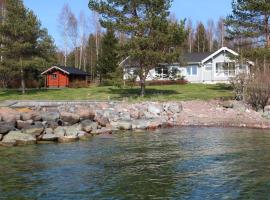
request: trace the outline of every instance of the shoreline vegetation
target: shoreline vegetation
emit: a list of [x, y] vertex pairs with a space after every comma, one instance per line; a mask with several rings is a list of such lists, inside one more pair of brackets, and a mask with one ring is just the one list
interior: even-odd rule
[[12, 146], [52, 142], [66, 143], [67, 142], [74, 142], [78, 140], [85, 140], [94, 136], [102, 134], [108, 135], [118, 131], [134, 131], [153, 130], [161, 128], [192, 126], [223, 127], [233, 127], [270, 129], [270, 121], [266, 118], [269, 118], [270, 109], [266, 108], [264, 113], [254, 111], [247, 105], [238, 101], [228, 101], [214, 100], [208, 101], [195, 100], [191, 101], [182, 101], [152, 102], [148, 101], [135, 103], [121, 102], [89, 102], [73, 104], [63, 102], [57, 106], [49, 106], [31, 103], [31, 107], [16, 108], [0, 107], [0, 146]]

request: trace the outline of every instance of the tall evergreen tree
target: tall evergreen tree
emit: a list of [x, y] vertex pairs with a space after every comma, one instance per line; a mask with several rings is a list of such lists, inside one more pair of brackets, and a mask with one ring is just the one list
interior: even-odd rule
[[229, 33], [229, 37], [234, 39], [237, 38], [247, 38], [258, 39], [259, 43], [264, 44], [266, 48], [270, 46], [270, 20], [269, 22], [270, 16], [270, 2], [267, 0], [233, 0], [232, 5], [233, 10], [232, 14], [228, 16], [225, 22], [227, 26], [227, 32]]
[[55, 48], [52, 39], [48, 35], [46, 30], [42, 29], [39, 21], [36, 16], [32, 11], [25, 8], [22, 0], [7, 0], [5, 6], [5, 21], [1, 25], [0, 30], [0, 34], [2, 35], [0, 43], [3, 45], [1, 51], [3, 58], [2, 64], [7, 68], [12, 68], [12, 71], [20, 71], [22, 92], [25, 93], [25, 73], [29, 68], [33, 68], [35, 66], [40, 66], [40, 64], [45, 62], [52, 58], [51, 55], [55, 53]]
[[97, 69], [99, 74], [100, 82], [101, 83], [105, 80], [111, 79], [114, 78], [113, 75], [115, 72], [117, 68], [119, 63], [118, 48], [118, 40], [115, 36], [113, 29], [109, 28], [106, 33], [103, 37], [101, 43], [101, 56], [99, 57]]
[[209, 44], [207, 37], [206, 30], [203, 24], [203, 23], [200, 22], [197, 27], [195, 35], [194, 47], [194, 51], [197, 52], [205, 52], [209, 51], [209, 50], [208, 46], [209, 48], [208, 42]]
[[176, 57], [177, 53], [171, 50], [174, 44], [171, 40], [169, 29], [169, 21], [168, 23], [169, 10], [172, 0], [150, 0], [146, 1], [138, 0], [134, 1], [126, 0], [89, 0], [89, 7], [101, 15], [101, 25], [106, 28], [112, 27], [117, 31], [127, 34], [130, 39], [126, 44], [126, 52], [128, 57], [129, 55], [131, 60], [135, 60], [138, 66], [138, 72], [140, 80], [141, 92], [141, 96], [145, 96], [145, 84], [147, 75], [150, 70], [156, 67], [159, 63], [170, 62]]

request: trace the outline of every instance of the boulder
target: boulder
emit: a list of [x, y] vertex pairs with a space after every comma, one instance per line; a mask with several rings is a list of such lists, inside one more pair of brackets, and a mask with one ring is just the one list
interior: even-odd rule
[[101, 129], [98, 129], [91, 132], [91, 134], [95, 135], [106, 134], [112, 134], [112, 130], [109, 128], [102, 127]]
[[53, 133], [53, 129], [49, 128], [46, 128], [45, 131], [46, 132], [42, 135], [41, 140], [42, 141], [57, 141], [58, 139], [58, 137], [54, 134]]
[[18, 120], [17, 119], [16, 126], [19, 130], [20, 129], [26, 129], [30, 127], [33, 123], [33, 119], [32, 121], [31, 119], [26, 121]]
[[75, 126], [66, 126], [65, 128], [64, 126], [66, 133], [65, 131], [65, 136], [78, 136], [78, 132], [81, 130], [77, 130], [79, 129]]
[[31, 112], [25, 112], [21, 113], [21, 119], [24, 121], [31, 120], [33, 116], [33, 113]]
[[0, 134], [0, 142], [3, 138], [3, 134]]
[[[41, 121], [42, 119], [42, 115], [40, 113], [36, 112], [32, 112], [32, 118], [31, 119], [35, 121]], [[44, 121], [46, 121], [45, 119]]]
[[58, 122], [54, 121], [49, 121], [47, 122], [46, 123], [46, 127], [49, 128], [55, 129], [59, 126], [62, 126], [64, 124], [59, 124]]
[[149, 122], [147, 120], [139, 119], [137, 120], [133, 120], [132, 123], [132, 129], [147, 129], [149, 125]]
[[20, 131], [12, 131], [5, 135], [2, 141], [1, 142], [2, 145], [12, 146], [19, 145], [35, 144], [36, 142], [36, 138], [31, 135], [23, 133]]
[[15, 123], [9, 122], [10, 123], [4, 122], [0, 122], [0, 134], [5, 134], [9, 132], [10, 131], [15, 129]]
[[81, 122], [82, 128], [82, 130], [88, 133], [91, 133], [91, 131], [95, 130], [99, 127], [98, 126], [97, 122], [94, 122], [90, 120], [85, 120]]
[[174, 114], [176, 113], [180, 113], [183, 109], [183, 107], [181, 103], [178, 103], [171, 102], [163, 104], [163, 107], [166, 112], [170, 112]]
[[2, 121], [4, 121], [10, 123], [10, 122], [14, 123], [18, 120], [20, 120], [21, 116], [19, 112], [13, 109], [5, 107], [1, 107], [3, 108], [0, 108], [0, 114], [2, 117]]
[[93, 112], [93, 111], [86, 108], [82, 109], [84, 108], [79, 108], [81, 109], [78, 109], [76, 113], [77, 113], [82, 120], [87, 119], [93, 120], [95, 116], [95, 112]]
[[268, 105], [264, 107], [264, 112], [269, 112], [270, 114], [270, 105]]
[[60, 115], [61, 120], [64, 120], [62, 121], [67, 122], [71, 125], [78, 123], [80, 120], [80, 116], [76, 114], [67, 112], [61, 112]]
[[23, 130], [23, 133], [31, 135], [35, 137], [41, 135], [43, 133], [44, 129], [44, 128], [43, 126], [39, 124], [34, 124], [36, 125], [32, 125], [26, 129]]
[[43, 112], [41, 115], [42, 120], [45, 121], [57, 121], [60, 117], [60, 116], [59, 112]]
[[79, 138], [80, 137], [76, 136], [72, 135], [74, 136], [67, 136], [59, 137], [58, 140], [59, 143], [68, 143], [77, 141]]
[[222, 107], [229, 109], [230, 107], [231, 109], [234, 108], [234, 104], [232, 102], [228, 101], [224, 101], [222, 104]]
[[124, 130], [131, 130], [132, 128], [132, 122], [129, 120], [120, 120], [122, 121], [111, 122], [112, 127], [117, 129]]
[[100, 124], [100, 125], [105, 127], [108, 123], [109, 125], [109, 119], [108, 118], [103, 116], [102, 114], [98, 113], [95, 115], [94, 121], [95, 121]]
[[163, 106], [162, 106], [158, 104], [149, 104], [148, 107], [148, 112], [158, 115], [162, 113], [163, 111]]
[[58, 127], [54, 130], [54, 134], [58, 137], [64, 137], [66, 135], [66, 131], [64, 127]]

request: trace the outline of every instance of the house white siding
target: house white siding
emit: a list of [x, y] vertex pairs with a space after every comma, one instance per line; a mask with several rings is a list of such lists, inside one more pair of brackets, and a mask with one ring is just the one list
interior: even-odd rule
[[[200, 62], [188, 63], [185, 66], [175, 65], [172, 66], [167, 64], [166, 69], [159, 69], [162, 67], [158, 67], [149, 71], [146, 81], [159, 80], [169, 80], [172, 78], [168, 74], [173, 68], [177, 68], [180, 73], [181, 71], [181, 76], [184, 76], [187, 81], [193, 83], [228, 83], [233, 76], [234, 78], [237, 74], [244, 73], [249, 73], [250, 69], [250, 63], [244, 63], [240, 64], [232, 58], [239, 55], [237, 53], [225, 47], [224, 47], [219, 50], [215, 52]], [[124, 78], [127, 79], [129, 76], [125, 70]], [[133, 68], [129, 70], [136, 70], [136, 68]], [[140, 77], [137, 77], [138, 82]]]

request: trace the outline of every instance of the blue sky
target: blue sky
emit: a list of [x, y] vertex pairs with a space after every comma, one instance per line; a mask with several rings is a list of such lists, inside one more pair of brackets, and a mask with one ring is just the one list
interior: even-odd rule
[[[74, 13], [78, 16], [81, 11], [84, 11], [86, 15], [91, 16], [91, 12], [88, 8], [88, 0], [24, 0], [25, 5], [36, 13], [38, 17], [42, 22], [42, 26], [48, 29], [50, 35], [52, 35], [57, 45], [60, 46], [61, 42], [61, 38], [59, 33], [57, 20], [62, 7], [66, 3], [68, 3], [72, 9]], [[217, 20], [221, 16], [227, 16], [231, 11], [231, 0], [174, 0], [171, 10], [179, 19], [187, 18], [191, 18], [194, 22], [201, 21], [206, 22], [210, 18]], [[88, 23], [91, 24], [91, 22]]]

